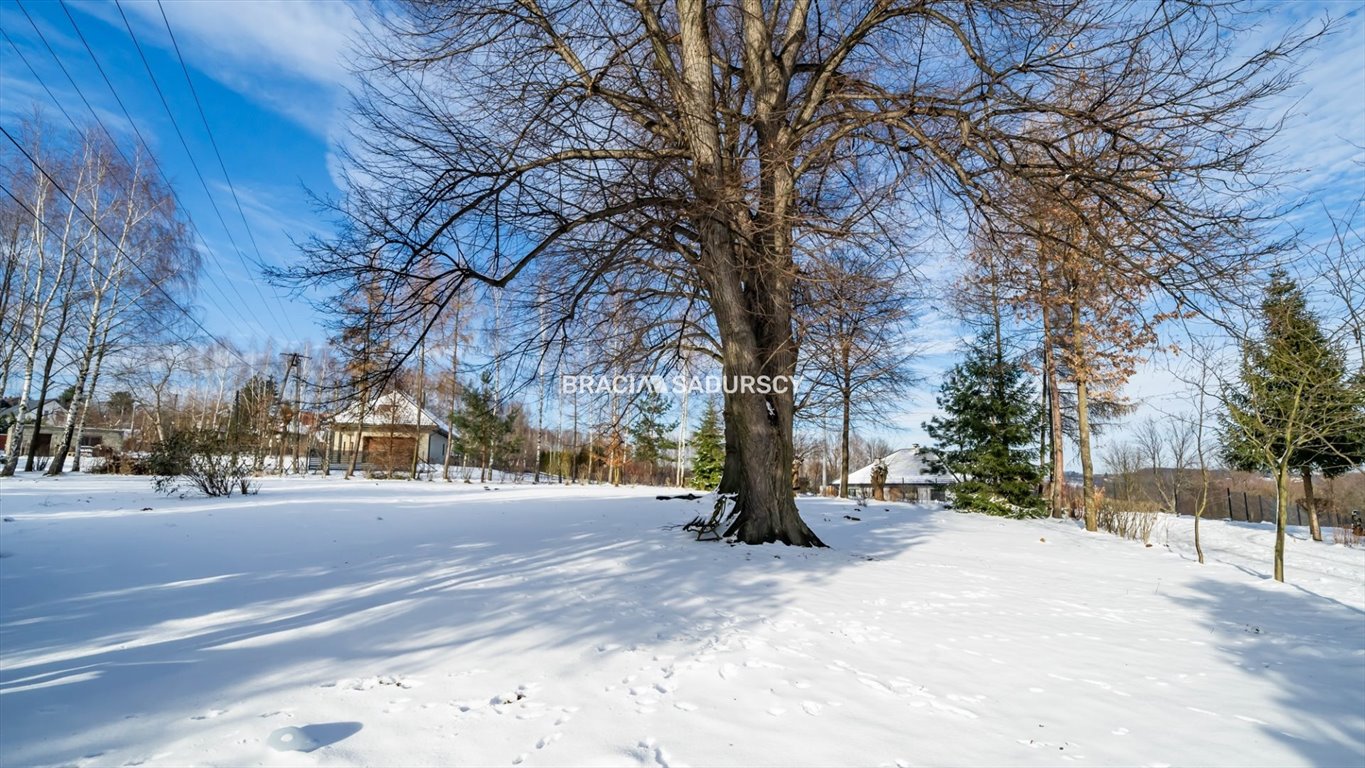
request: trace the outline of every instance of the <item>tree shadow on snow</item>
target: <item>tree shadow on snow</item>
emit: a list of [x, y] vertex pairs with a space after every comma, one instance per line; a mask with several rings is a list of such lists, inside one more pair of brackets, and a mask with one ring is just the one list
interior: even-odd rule
[[1322, 766], [1365, 765], [1365, 628], [1358, 610], [1334, 600], [1275, 584], [1250, 584], [1201, 579], [1193, 584], [1194, 597], [1171, 596], [1172, 600], [1193, 611], [1210, 631], [1212, 642], [1228, 665], [1236, 668], [1235, 679], [1261, 680], [1274, 686], [1280, 706], [1275, 712], [1255, 713], [1261, 730], [1302, 756], [1307, 764]]
[[[430, 541], [396, 551], [377, 521], [374, 558], [347, 563], [323, 546], [280, 555], [273, 569], [243, 567], [230, 548], [209, 551], [197, 565], [203, 576], [67, 595], [26, 605], [7, 599], [0, 623], [5, 662], [0, 667], [0, 716], [8, 736], [0, 736], [0, 764], [43, 763], [74, 759], [92, 746], [78, 734], [116, 731], [114, 749], [161, 738], [164, 722], [246, 698], [336, 683], [338, 676], [416, 674], [491, 643], [509, 660], [549, 649], [577, 649], [589, 665], [596, 654], [672, 643], [699, 648], [724, 631], [775, 619], [796, 594], [836, 580], [847, 569], [871, 568], [933, 534], [936, 513], [907, 504], [877, 504], [863, 509], [838, 500], [801, 500], [804, 518], [831, 549], [738, 546], [693, 540], [693, 535], [663, 526], [685, 522], [699, 511], [695, 504], [642, 497], [538, 501], [555, 507], [553, 517], [509, 505], [505, 511], [483, 512], [478, 524], [434, 530]], [[60, 710], [64, 738], [34, 738], [53, 724], [41, 718]], [[445, 504], [458, 515], [459, 503], [421, 500], [413, 508]], [[398, 520], [405, 506], [394, 502], [382, 512]], [[260, 713], [242, 711], [231, 715], [246, 720]], [[308, 502], [319, 509], [336, 501]]]

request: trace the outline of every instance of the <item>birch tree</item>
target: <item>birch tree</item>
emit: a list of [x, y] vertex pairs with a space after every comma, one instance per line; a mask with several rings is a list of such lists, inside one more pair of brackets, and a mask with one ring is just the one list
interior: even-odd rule
[[[197, 254], [189, 247], [170, 192], [155, 179], [148, 157], [136, 151], [130, 166], [108, 144], [97, 144], [100, 183], [90, 186], [82, 207], [93, 217], [92, 228], [83, 260], [84, 333], [75, 354], [77, 367], [68, 419], [54, 451], [47, 475], [61, 474], [68, 454], [78, 446], [88, 412], [89, 399], [99, 380], [102, 365], [112, 346], [123, 346], [125, 335], [151, 334], [165, 339], [167, 330], [178, 330], [182, 324], [158, 293], [172, 291], [183, 294], [193, 284], [198, 268]], [[77, 449], [75, 469], [79, 469], [79, 453]]]

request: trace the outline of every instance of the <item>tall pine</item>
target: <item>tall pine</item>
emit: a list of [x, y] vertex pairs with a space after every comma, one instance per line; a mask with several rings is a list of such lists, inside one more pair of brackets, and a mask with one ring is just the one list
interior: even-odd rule
[[1031, 386], [1022, 368], [1006, 358], [1000, 340], [988, 332], [968, 346], [966, 357], [949, 372], [936, 401], [945, 414], [923, 425], [935, 443], [938, 464], [957, 479], [952, 488], [956, 508], [1012, 517], [1031, 517], [1045, 515], [1045, 508], [1037, 493], [1040, 476], [1036, 460], [1037, 431], [1040, 415]]

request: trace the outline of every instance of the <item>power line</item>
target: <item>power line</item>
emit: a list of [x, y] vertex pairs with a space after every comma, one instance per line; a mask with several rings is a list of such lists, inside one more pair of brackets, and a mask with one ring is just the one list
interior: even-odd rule
[[[246, 272], [253, 288], [266, 311], [278, 325], [283, 325], [270, 308], [258, 283], [250, 277], [252, 269], [237, 243], [197, 163], [160, 87], [151, 71], [150, 66], [143, 54], [140, 46], [134, 37], [134, 42], [156, 90], [197, 177], [200, 181], [210, 205], [221, 224], [228, 239], [239, 260]], [[60, 4], [66, 17], [108, 86], [130, 123], [135, 124], [130, 114], [87, 39], [67, 6], [65, 0], [61, 0]], [[141, 132], [134, 126], [141, 140]], [[143, 139], [144, 146], [149, 146]]]
[[[131, 256], [121, 246], [75, 199], [7, 129], [0, 125], [0, 132], [28, 161], [70, 204], [77, 212], [89, 222], [96, 232], [112, 245], [116, 252], [120, 255], [175, 307], [179, 310], [210, 339], [227, 349], [249, 366], [248, 362], [211, 332], [185, 307], [177, 300]], [[53, 236], [60, 237], [47, 222], [37, 215], [36, 211], [17, 197], [8, 187], [4, 188], [9, 197], [21, 206]], [[98, 275], [98, 267], [79, 251], [72, 251]], [[183, 337], [178, 337], [179, 341], [190, 342]], [[171, 330], [169, 326], [162, 323], [167, 330]]]
[[[256, 255], [257, 269], [265, 267], [265, 260], [260, 250], [224, 161], [176, 40], [172, 32], [164, 11], [158, 0], [158, 6], [178, 59], [213, 149], [249, 240]], [[153, 85], [187, 153], [196, 172], [204, 184], [204, 179], [165, 97], [141, 45], [119, 1], [115, 0], [115, 4]], [[280, 317], [296, 339], [300, 336], [277, 293], [272, 292], [272, 297], [281, 313]], [[227, 226], [215, 202], [213, 206], [227, 231]], [[229, 231], [229, 239], [236, 249], [236, 244]], [[264, 296], [257, 285], [258, 294], [264, 302]], [[205, 182], [206, 195], [208, 190]]]
[[[131, 168], [132, 163], [62, 61], [20, 0], [17, 4], [68, 81], [115, 149]], [[15, 51], [36, 80], [78, 133], [81, 127], [65, 108], [19, 47], [1, 28], [0, 33]], [[217, 256], [194, 222], [187, 208], [158, 165], [153, 161], [153, 165], [163, 180], [180, 210], [184, 212], [189, 225], [210, 257], [217, 263]], [[229, 305], [234, 307], [238, 319], [246, 326], [252, 321], [265, 337], [271, 335], [257, 319], [247, 320], [242, 308], [247, 303], [234, 282], [229, 278], [226, 283], [237, 299], [235, 305], [223, 291], [222, 287], [215, 284], [219, 294]], [[143, 148], [150, 154], [150, 147], [106, 75], [105, 80]], [[96, 60], [96, 65], [103, 77], [105, 72]], [[218, 310], [227, 316], [227, 312], [219, 305]]]
[[[19, 56], [39, 84], [47, 93], [57, 107], [67, 119], [75, 130], [80, 131], [80, 126], [65, 108], [28, 60], [22, 51], [4, 31], [0, 29], [0, 33]], [[210, 282], [227, 305], [233, 307], [238, 318], [245, 326], [247, 323], [246, 316], [242, 314], [242, 307], [245, 302], [231, 281], [227, 281], [229, 286], [237, 296], [236, 304], [224, 293], [223, 288], [215, 282]], [[134, 166], [102, 121], [99, 121], [98, 115], [91, 109], [92, 113], [110, 141], [112, 146], [129, 167]], [[223, 305], [219, 304], [208, 297], [210, 301], [225, 317], [229, 314], [223, 309]], [[175, 196], [173, 188], [167, 182], [167, 188], [179, 206], [179, 201]], [[257, 323], [257, 327], [263, 334], [268, 335], [264, 327]], [[84, 100], [84, 95], [77, 90], [78, 95]], [[208, 248], [207, 243], [204, 242], [205, 249], [212, 253]], [[194, 229], [193, 221], [190, 221], [190, 227]], [[185, 210], [183, 206], [180, 206], [181, 211]], [[86, 101], [87, 107], [91, 105]], [[202, 235], [199, 240], [203, 242]]]
[[[119, 2], [115, 0], [116, 6], [142, 63], [170, 121], [196, 175], [199, 179], [209, 201], [242, 265], [250, 276], [251, 268], [231, 232], [222, 213], [188, 144], [187, 140], [151, 67], [144, 50]], [[281, 314], [275, 318], [277, 325], [288, 326], [289, 331], [295, 338], [299, 335], [289, 319], [288, 314], [277, 294], [271, 294]], [[247, 232], [254, 247], [256, 241], [238, 202], [238, 209]], [[252, 278], [252, 285], [261, 301], [265, 304], [266, 298], [257, 281]], [[257, 246], [257, 269], [264, 267], [264, 261]], [[74, 27], [76, 23], [62, 0], [62, 7]], [[238, 199], [229, 179], [228, 183], [233, 193], [234, 200]], [[217, 152], [216, 142], [213, 146]], [[221, 165], [221, 154], [219, 158]]]
[[[161, 0], [157, 0], [157, 5], [184, 75], [221, 170], [252, 246], [256, 253], [258, 262], [264, 266], [264, 258], [254, 237], [254, 233], [247, 221], [235, 187], [230, 177], [214, 134], [211, 128], [201, 101], [198, 95], [177, 40], [171, 28]], [[125, 24], [127, 27], [127, 20], [125, 15]], [[119, 5], [121, 15], [123, 10]]]

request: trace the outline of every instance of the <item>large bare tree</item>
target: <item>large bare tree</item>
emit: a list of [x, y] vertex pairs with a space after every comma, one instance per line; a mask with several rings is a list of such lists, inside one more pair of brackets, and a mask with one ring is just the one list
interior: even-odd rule
[[[1080, 200], [1140, 226], [1144, 239], [1123, 268], [1142, 271], [1159, 262], [1172, 290], [1183, 290], [1170, 260], [1149, 261], [1150, 253], [1189, 253], [1220, 235], [1236, 241], [1249, 217], [1257, 151], [1269, 132], [1250, 110], [1289, 84], [1280, 69], [1295, 40], [1244, 53], [1242, 9], [1222, 3], [851, 0], [485, 0], [480, 2], [403, 4], [372, 37], [358, 94], [341, 236], [313, 244], [300, 267], [276, 276], [297, 283], [347, 288], [377, 280], [387, 289], [376, 327], [425, 333], [419, 322], [473, 281], [513, 291], [548, 279], [587, 286], [628, 279], [685, 286], [714, 322], [724, 377], [791, 377], [797, 366], [792, 310], [803, 254], [884, 236], [895, 224], [928, 212], [949, 221], [1004, 215], [990, 193], [1004, 177], [1053, 189], [1064, 182]], [[726, 395], [727, 487], [738, 492], [738, 515], [728, 533], [745, 543], [821, 544], [798, 515], [791, 491], [793, 396], [787, 392], [733, 391]], [[1068, 149], [1073, 127], [1122, 149], [1103, 165]], [[560, 317], [591, 323], [595, 308], [587, 294], [553, 308]], [[403, 359], [417, 347], [415, 339], [395, 351]]]

